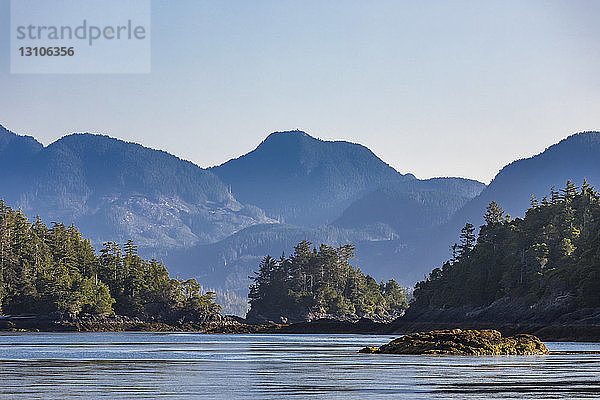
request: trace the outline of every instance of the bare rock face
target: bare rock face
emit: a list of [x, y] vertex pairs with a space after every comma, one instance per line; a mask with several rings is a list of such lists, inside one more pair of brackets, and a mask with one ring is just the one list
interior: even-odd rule
[[502, 337], [501, 333], [495, 330], [465, 330], [455, 329], [453, 330], [442, 330], [406, 335], [378, 348], [372, 347], [367, 347], [360, 350], [361, 353], [398, 354], [421, 355], [540, 355], [549, 354], [548, 348], [535, 336], [524, 334], [517, 335], [513, 337]]

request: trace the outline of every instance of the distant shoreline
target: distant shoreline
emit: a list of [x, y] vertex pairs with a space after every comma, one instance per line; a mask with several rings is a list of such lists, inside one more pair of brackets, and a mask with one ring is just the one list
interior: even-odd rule
[[470, 322], [416, 322], [397, 320], [391, 323], [382, 323], [364, 319], [354, 322], [326, 319], [285, 325], [281, 324], [251, 324], [238, 317], [226, 316], [221, 321], [206, 323], [188, 323], [176, 325], [121, 316], [93, 317], [55, 320], [45, 315], [32, 315], [28, 316], [6, 316], [0, 318], [0, 332], [174, 332], [196, 332], [202, 334], [347, 334], [398, 335], [435, 330], [450, 329], [495, 329], [507, 336], [524, 333], [535, 335], [544, 341], [563, 342], [573, 341], [578, 342], [600, 342], [600, 325], [570, 324], [565, 325], [541, 324], [522, 324]]

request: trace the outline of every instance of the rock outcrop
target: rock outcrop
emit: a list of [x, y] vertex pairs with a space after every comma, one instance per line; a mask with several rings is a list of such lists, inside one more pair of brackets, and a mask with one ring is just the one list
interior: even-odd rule
[[104, 315], [80, 314], [76, 316], [56, 312], [46, 315], [30, 315], [0, 316], [0, 331], [34, 331], [57, 332], [110, 332], [133, 331], [164, 332], [171, 331], [185, 331], [211, 333], [251, 333], [270, 332], [276, 328], [264, 325], [252, 325], [246, 324], [237, 317], [233, 316], [223, 316], [219, 314], [207, 314], [203, 317], [190, 318], [194, 315], [185, 316], [178, 318], [147, 319], [120, 315]]
[[406, 335], [394, 340], [389, 343], [378, 348], [372, 347], [366, 347], [359, 351], [363, 353], [402, 354], [419, 355], [538, 355], [549, 354], [548, 348], [534, 335], [521, 334], [511, 337], [502, 337], [501, 333], [495, 330], [468, 330], [454, 329], [452, 330], [442, 330]]

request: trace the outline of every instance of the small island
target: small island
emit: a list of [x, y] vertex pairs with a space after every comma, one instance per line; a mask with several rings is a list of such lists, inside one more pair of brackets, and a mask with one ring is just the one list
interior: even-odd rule
[[389, 343], [378, 348], [374, 347], [365, 347], [358, 352], [363, 353], [423, 355], [542, 355], [549, 354], [547, 347], [536, 337], [532, 335], [522, 334], [511, 337], [502, 337], [501, 333], [495, 330], [468, 330], [455, 329], [451, 330], [442, 330], [406, 335], [394, 340]]

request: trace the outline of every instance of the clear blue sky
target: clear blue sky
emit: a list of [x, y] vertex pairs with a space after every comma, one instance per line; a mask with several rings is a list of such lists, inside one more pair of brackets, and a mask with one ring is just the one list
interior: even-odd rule
[[47, 144], [68, 133], [85, 131], [100, 132], [165, 150], [203, 166], [214, 165], [251, 150], [271, 131], [300, 128], [319, 138], [348, 140], [362, 143], [401, 172], [413, 172], [417, 177], [460, 176], [489, 181], [502, 166], [517, 158], [541, 152], [547, 146], [576, 131], [600, 129], [600, 1], [181, 1], [152, 1], [152, 74], [142, 75], [13, 75], [9, 74], [9, 1], [0, 0], [0, 123], [17, 133], [30, 134]]

